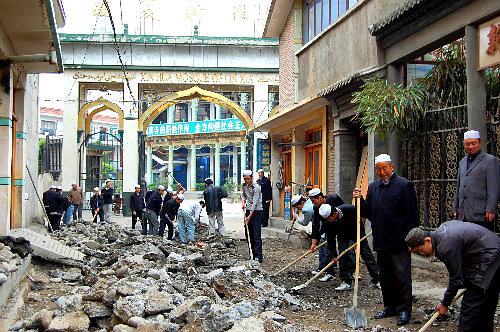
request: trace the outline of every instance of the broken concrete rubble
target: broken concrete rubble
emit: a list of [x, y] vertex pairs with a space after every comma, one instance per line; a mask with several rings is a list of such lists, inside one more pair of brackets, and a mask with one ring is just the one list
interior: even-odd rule
[[[257, 271], [247, 270], [246, 263], [247, 257], [241, 257], [236, 251], [236, 240], [225, 237], [214, 242], [202, 242], [196, 246], [186, 246], [156, 237], [144, 236], [134, 231], [126, 231], [116, 224], [98, 224], [87, 222], [79, 222], [53, 234], [54, 238], [86, 254], [83, 264], [76, 268], [57, 264], [36, 279], [36, 289], [32, 289], [30, 296], [41, 300], [30, 304], [46, 305], [55, 309], [44, 315], [46, 322], [50, 312], [51, 322], [45, 323], [51, 331], [70, 331], [77, 321], [85, 330], [96, 331], [103, 329], [110, 331], [176, 331], [193, 326], [205, 331], [228, 331], [242, 321], [259, 325], [266, 320], [284, 322], [278, 317], [282, 307], [288, 305], [284, 299], [285, 289], [274, 284], [264, 275]], [[38, 292], [52, 292], [52, 298], [37, 296]], [[276, 314], [259, 317], [260, 313], [266, 311]], [[33, 321], [40, 322], [40, 318], [34, 317]]]

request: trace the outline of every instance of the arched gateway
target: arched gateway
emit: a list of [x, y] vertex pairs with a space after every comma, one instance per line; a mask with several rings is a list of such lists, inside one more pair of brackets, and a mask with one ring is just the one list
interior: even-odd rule
[[[246, 168], [246, 146], [248, 130], [254, 127], [254, 123], [245, 110], [232, 100], [221, 94], [205, 90], [195, 85], [188, 89], [176, 92], [160, 98], [149, 106], [138, 119], [138, 127], [139, 137], [144, 139], [143, 144], [146, 150], [145, 181], [149, 184], [163, 182], [173, 183], [170, 173], [185, 187], [189, 189], [201, 189], [203, 181], [206, 177], [211, 177], [217, 185], [221, 185], [230, 179], [236, 183], [242, 169]], [[167, 112], [166, 116], [159, 117], [163, 112]]]

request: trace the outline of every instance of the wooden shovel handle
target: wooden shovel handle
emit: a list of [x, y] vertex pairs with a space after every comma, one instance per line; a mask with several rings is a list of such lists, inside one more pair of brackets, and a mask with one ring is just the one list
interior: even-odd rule
[[[417, 332], [423, 332], [427, 330], [434, 322], [440, 315], [439, 312], [436, 311], [426, 324], [420, 328], [421, 329]], [[452, 301], [452, 303], [459, 299], [464, 293], [465, 291], [465, 289], [463, 289], [459, 291]]]
[[[292, 262], [287, 265], [283, 268], [273, 274], [273, 276], [275, 276], [281, 273], [289, 268], [295, 264], [299, 261], [307, 256], [313, 252], [310, 250], [308, 250], [302, 255], [296, 259]], [[322, 247], [328, 243], [325, 241], [316, 247], [316, 249], [318, 249]]]
[[360, 205], [360, 200], [359, 196], [356, 200], [357, 221], [356, 240], [357, 238], [356, 255], [356, 260], [355, 273], [354, 282], [353, 303], [353, 307], [356, 308], [357, 304], [359, 281], [360, 256], [360, 245], [359, 245], [361, 241], [360, 238], [361, 216]]

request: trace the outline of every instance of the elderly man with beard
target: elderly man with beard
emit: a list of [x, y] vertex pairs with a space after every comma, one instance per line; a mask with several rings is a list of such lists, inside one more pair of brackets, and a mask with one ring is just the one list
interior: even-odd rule
[[384, 309], [376, 314], [374, 318], [379, 319], [398, 315], [397, 325], [402, 326], [408, 324], [411, 318], [412, 304], [411, 256], [405, 243], [405, 238], [409, 231], [418, 225], [418, 210], [415, 190], [413, 184], [408, 180], [397, 175], [394, 171], [394, 166], [389, 155], [381, 154], [375, 158], [375, 169], [378, 179], [369, 184], [367, 195], [363, 200], [360, 188], [355, 188], [353, 192], [354, 199], [361, 198], [361, 214], [370, 220], [373, 234], [373, 246], [377, 254], [377, 263], [379, 268], [380, 280], [384, 305]]

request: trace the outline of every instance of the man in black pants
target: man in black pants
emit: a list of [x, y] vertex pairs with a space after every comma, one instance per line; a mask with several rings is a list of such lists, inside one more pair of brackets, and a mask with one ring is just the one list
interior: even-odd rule
[[260, 168], [257, 173], [258, 173], [259, 178], [256, 182], [261, 188], [262, 200], [263, 214], [261, 222], [262, 227], [267, 227], [269, 220], [269, 215], [270, 203], [272, 199], [272, 188], [270, 180], [264, 175], [264, 171]]
[[163, 202], [163, 195], [165, 191], [165, 187], [163, 185], [159, 185], [157, 189], [150, 195], [146, 203], [146, 209], [144, 212], [143, 217], [144, 219], [142, 233], [144, 235], [158, 235], [158, 225], [159, 227], [158, 218]]
[[104, 205], [103, 200], [99, 192], [99, 188], [95, 186], [94, 190], [94, 194], [91, 198], [90, 200], [90, 204], [92, 215], [94, 220], [92, 221], [97, 222], [97, 218], [96, 213], [99, 217], [100, 223], [104, 222], [104, 214], [103, 207]]
[[251, 170], [245, 170], [242, 172], [244, 180], [242, 195], [242, 208], [245, 213], [245, 217], [244, 221], [247, 226], [248, 224], [248, 233], [247, 231], [247, 227], [245, 227], [245, 236], [251, 243], [253, 259], [259, 261], [260, 264], [263, 260], [261, 232], [262, 204], [262, 198], [261, 189], [258, 184], [253, 182], [253, 175]]
[[374, 318], [378, 319], [398, 315], [397, 326], [407, 325], [411, 319], [412, 301], [411, 256], [405, 243], [405, 238], [409, 231], [418, 225], [418, 212], [416, 196], [413, 184], [408, 180], [394, 173], [394, 166], [389, 155], [383, 154], [375, 157], [375, 169], [378, 179], [369, 184], [366, 200], [361, 197], [361, 189], [355, 188], [353, 192], [354, 198], [361, 198], [361, 215], [370, 220], [372, 228], [374, 249], [377, 253], [377, 263], [379, 268], [381, 285], [384, 304], [384, 309], [376, 314]]
[[164, 203], [160, 212], [160, 225], [158, 235], [163, 237], [166, 226], [168, 226], [167, 237], [168, 240], [173, 240], [174, 228], [173, 222], [177, 215], [180, 205], [185, 198], [184, 194], [177, 194], [175, 197]]
[[494, 318], [500, 292], [500, 237], [484, 227], [471, 223], [466, 223], [456, 220], [443, 223], [434, 231], [430, 232], [417, 228], [411, 229], [406, 238], [406, 243], [412, 252], [416, 252], [424, 256], [434, 255], [444, 263], [449, 273], [449, 282], [443, 298], [440, 303], [434, 309], [442, 315], [446, 314], [451, 303], [460, 288], [466, 288], [461, 305], [459, 325], [459, 332], [493, 332]]
[[[328, 204], [322, 204], [319, 209], [320, 215], [325, 219], [325, 223], [329, 225], [331, 224], [335, 230], [337, 235], [338, 248], [341, 253], [357, 241], [357, 224], [356, 207], [349, 204], [345, 204], [341, 205], [337, 208]], [[339, 263], [340, 269], [340, 277], [342, 284], [338, 287], [334, 289], [338, 291], [351, 290], [353, 281], [353, 274], [355, 270], [355, 253], [352, 251], [341, 258]], [[366, 238], [360, 244], [360, 254], [365, 264], [372, 279], [372, 282], [375, 287], [380, 287], [379, 282], [379, 273], [377, 265], [371, 249]], [[365, 228], [363, 224], [360, 224], [360, 238], [365, 237]]]
[[135, 191], [130, 197], [130, 207], [132, 214], [132, 229], [135, 229], [136, 224], [138, 219], [140, 220], [142, 225], [142, 219], [143, 211], [145, 208], [145, 200], [143, 194], [142, 194], [140, 185], [136, 185], [135, 187]]

